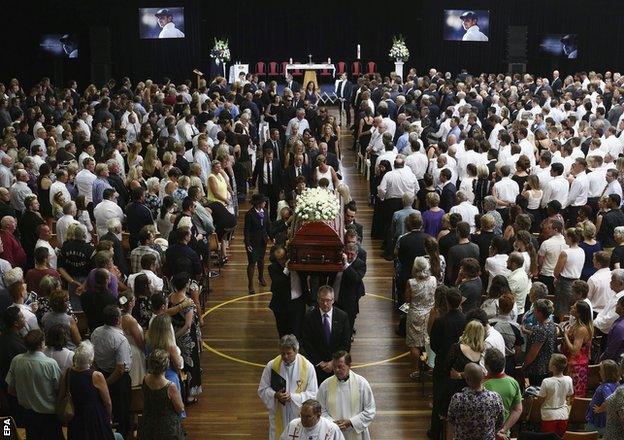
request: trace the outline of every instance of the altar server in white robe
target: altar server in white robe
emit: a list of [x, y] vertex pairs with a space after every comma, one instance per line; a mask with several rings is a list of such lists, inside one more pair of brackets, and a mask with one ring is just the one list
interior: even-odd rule
[[346, 440], [370, 440], [369, 426], [374, 419], [376, 412], [374, 397], [370, 386], [367, 380], [351, 370], [351, 355], [345, 351], [339, 351], [333, 355], [333, 363], [334, 375], [322, 382], [318, 390], [317, 399], [322, 407], [322, 416], [332, 419], [340, 428]]
[[283, 433], [280, 440], [344, 440], [345, 438], [338, 425], [327, 418], [321, 416], [322, 409], [320, 403], [315, 400], [311, 399], [304, 402], [302, 406], [300, 418], [297, 418], [291, 421], [287, 428]]
[[[280, 340], [280, 348], [281, 354], [269, 362], [264, 369], [258, 390], [258, 395], [268, 410], [269, 414], [269, 440], [278, 440], [288, 425], [290, 421], [298, 417], [304, 401], [315, 398], [318, 387], [316, 373], [313, 365], [302, 355], [298, 354], [299, 348], [299, 343], [294, 335], [285, 335]], [[272, 369], [287, 381], [284, 389], [276, 393], [271, 386], [271, 373]]]

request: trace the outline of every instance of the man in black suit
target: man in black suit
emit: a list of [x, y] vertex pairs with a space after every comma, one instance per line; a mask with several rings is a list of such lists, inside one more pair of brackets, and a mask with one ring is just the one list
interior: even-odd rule
[[298, 92], [300, 91], [301, 87], [299, 83], [293, 80], [292, 74], [288, 74], [286, 78], [286, 87], [290, 89], [293, 93]]
[[558, 70], [554, 70], [556, 71], [553, 71], [553, 78], [552, 80], [551, 87], [556, 97], [560, 95], [563, 84]]
[[297, 183], [297, 179], [300, 175], [304, 177], [306, 181], [306, 185], [310, 186], [311, 172], [310, 167], [304, 163], [304, 158], [302, 154], [296, 154], [293, 159], [293, 163], [285, 170], [284, 186], [287, 191], [291, 191], [295, 190]]
[[254, 169], [252, 177], [252, 185], [257, 185], [258, 191], [269, 199], [269, 213], [271, 221], [275, 221], [277, 214], [277, 205], [279, 193], [281, 186], [281, 165], [279, 161], [274, 159], [272, 147], [266, 147], [263, 151], [263, 158], [257, 160]]
[[344, 205], [344, 219], [345, 229], [350, 226], [354, 228], [359, 238], [360, 243], [363, 239], [363, 226], [355, 221], [355, 217], [357, 212], [357, 206], [354, 200]]
[[446, 416], [446, 409], [448, 406], [445, 383], [448, 381], [448, 372], [444, 372], [447, 362], [447, 358], [453, 344], [457, 342], [463, 331], [466, 324], [466, 318], [459, 308], [463, 297], [457, 288], [450, 288], [446, 294], [446, 301], [448, 308], [448, 312], [435, 321], [431, 330], [430, 341], [431, 349], [436, 353], [435, 363], [433, 373], [434, 388], [433, 405], [429, 438], [439, 438], [442, 431], [442, 421], [439, 416]]
[[455, 184], [451, 182], [452, 174], [450, 169], [445, 168], [440, 171], [440, 185], [442, 188], [439, 207], [443, 209], [445, 212], [449, 212], [452, 207], [456, 205], [456, 201], [455, 197], [457, 190]]
[[301, 333], [301, 326], [305, 313], [305, 303], [302, 296], [293, 299], [291, 292], [291, 282], [290, 273], [286, 266], [288, 255], [283, 246], [276, 246], [273, 250], [273, 255], [268, 270], [271, 280], [271, 288], [272, 298], [268, 307], [273, 311], [276, 321], [278, 331], [280, 338], [285, 335], [290, 334], [295, 335], [299, 340]]
[[334, 306], [334, 291], [332, 287], [326, 285], [320, 287], [318, 291], [318, 306], [306, 313], [302, 326], [302, 349], [306, 357], [315, 367], [319, 385], [333, 374], [332, 354], [340, 350], [350, 351], [352, 331], [349, 325], [349, 317], [345, 312]]
[[430, 237], [427, 233], [421, 231], [423, 224], [422, 215], [419, 213], [411, 213], [406, 220], [406, 226], [409, 232], [401, 236], [397, 241], [394, 253], [399, 262], [400, 268], [398, 273], [396, 289], [400, 304], [403, 304], [404, 291], [405, 285], [410, 277], [414, 261], [416, 257], [426, 255], [424, 243], [426, 239]]
[[338, 80], [335, 85], [335, 95], [339, 98], [340, 106], [340, 111], [345, 110], [346, 114], [346, 120], [347, 126], [351, 126], [351, 112], [349, 104], [350, 103], [353, 89], [353, 85], [348, 81], [346, 73], [343, 73]]
[[263, 277], [264, 273], [264, 258], [266, 251], [266, 247], [269, 240], [269, 222], [264, 209], [266, 202], [263, 194], [257, 193], [251, 197], [251, 207], [247, 212], [244, 219], [244, 242], [248, 260], [247, 270], [248, 284], [248, 290], [249, 294], [254, 294], [253, 283], [253, 278], [256, 264], [258, 268], [258, 276], [259, 284], [264, 287], [266, 283]]
[[282, 145], [280, 141], [280, 133], [277, 128], [273, 128], [270, 130], [270, 134], [269, 138], [262, 146], [263, 152], [267, 148], [271, 148], [274, 154], [274, 158], [279, 161], [283, 166], [285, 162], [283, 155], [283, 150]]
[[355, 334], [355, 329], [354, 325], [356, 317], [359, 312], [359, 298], [364, 295], [364, 289], [363, 278], [366, 273], [366, 263], [358, 258], [358, 245], [353, 243], [345, 245], [345, 254], [343, 254], [343, 259], [345, 264], [345, 268], [341, 273], [337, 274], [334, 286], [336, 286], [338, 297], [337, 304], [339, 308], [348, 314], [350, 327]]

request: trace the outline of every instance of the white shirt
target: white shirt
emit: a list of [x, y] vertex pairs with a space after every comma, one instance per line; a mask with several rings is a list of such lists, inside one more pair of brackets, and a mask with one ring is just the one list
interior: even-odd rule
[[71, 224], [78, 224], [80, 223], [73, 218], [70, 214], [63, 215], [57, 222], [56, 225], [57, 242], [60, 249], [65, 241], [66, 232], [68, 228]]
[[80, 169], [83, 169], [83, 163], [86, 158], [90, 158], [93, 159], [93, 158], [90, 154], [85, 151], [83, 151], [79, 156], [78, 160], [78, 164]]
[[459, 180], [464, 180], [468, 176], [467, 171], [467, 165], [471, 163], [475, 165], [475, 166], [487, 164], [487, 160], [484, 161], [484, 159], [482, 155], [472, 150], [469, 150], [462, 154], [457, 157], [457, 162], [458, 176]]
[[405, 165], [411, 169], [417, 179], [422, 179], [426, 172], [429, 162], [427, 157], [423, 152], [418, 151], [411, 154], [406, 157], [405, 161]]
[[569, 183], [564, 177], [560, 175], [552, 179], [545, 184], [542, 198], [540, 204], [541, 207], [545, 207], [549, 202], [553, 200], [557, 200], [563, 203], [563, 201], [567, 201], [569, 193]]
[[[492, 348], [496, 349], [505, 356], [505, 343], [504, 339], [502, 335], [499, 331], [494, 328], [490, 326], [487, 331], [487, 335], [485, 341], [485, 345], [486, 349], [488, 348]], [[482, 356], [480, 363], [484, 367], [484, 359]]]
[[556, 234], [542, 243], [539, 249], [538, 254], [539, 257], [543, 257], [543, 261], [540, 274], [546, 276], [553, 276], [555, 266], [561, 251], [568, 248], [564, 238], [561, 234]]
[[578, 279], [580, 278], [585, 259], [585, 253], [582, 248], [578, 247], [576, 248], [569, 248], [562, 251], [567, 254], [567, 259], [563, 269], [562, 268], [561, 275], [563, 277], [573, 279]]
[[201, 168], [201, 172], [200, 177], [204, 185], [206, 185], [208, 177], [211, 171], [211, 162], [206, 152], [200, 149], [197, 149], [194, 155], [194, 161], [199, 164]]
[[91, 135], [91, 129], [89, 126], [83, 119], [79, 118], [77, 121], [77, 123], [85, 135], [86, 140], [87, 139], [90, 139]]
[[49, 242], [41, 239], [38, 239], [35, 245], [35, 249], [42, 247], [48, 249], [49, 253], [49, 266], [54, 269], [56, 270], [57, 268], [57, 255], [56, 251], [51, 245]]
[[588, 179], [586, 173], [583, 171], [576, 176], [570, 187], [569, 197], [565, 206], [583, 206], [587, 204], [588, 191], [589, 185]]
[[502, 275], [506, 277], [512, 272], [507, 268], [507, 262], [510, 255], [504, 254], [497, 254], [487, 258], [485, 265], [485, 272], [489, 274], [488, 291], [490, 287], [493, 279], [496, 275]]
[[551, 169], [550, 165], [545, 168], [542, 168], [538, 166], [534, 167], [533, 174], [537, 175], [540, 182], [540, 186], [541, 188], [545, 188], [546, 183], [553, 179], [553, 178], [550, 173]]
[[60, 191], [63, 195], [65, 203], [70, 202], [72, 199], [70, 194], [64, 182], [56, 181], [50, 186], [49, 195], [50, 204], [53, 204], [54, 200], [54, 196]]
[[476, 230], [475, 216], [479, 214], [478, 208], [468, 201], [464, 201], [457, 205], [453, 206], [450, 210], [451, 214], [455, 213], [459, 213], [462, 217], [462, 221], [466, 222], [470, 225], [471, 233], [474, 233]]
[[174, 23], [172, 22], [168, 22], [162, 29], [160, 33], [158, 38], [184, 38], [185, 36], [183, 32], [176, 28]]
[[[517, 313], [523, 315], [524, 311], [526, 299], [530, 291], [532, 284], [524, 267], [520, 267], [509, 274], [507, 278], [509, 283], [510, 290], [514, 294], [516, 301]], [[527, 255], [525, 258], [529, 258]]]
[[624, 291], [620, 291], [615, 295], [610, 296], [606, 305], [602, 311], [598, 314], [594, 321], [594, 326], [604, 333], [608, 334], [612, 326], [615, 321], [619, 316], [615, 311], [616, 304], [619, 299], [624, 296]]
[[269, 162], [263, 159], [262, 164], [262, 168], [263, 184], [268, 185], [269, 183], [269, 179], [271, 179], [271, 184], [273, 184], [274, 176], [274, 172], [273, 168], [274, 166], [273, 161]]
[[129, 275], [127, 287], [134, 291], [134, 283], [135, 279], [138, 275], [143, 274], [147, 275], [148, 279], [150, 280], [150, 284], [152, 292], [158, 292], [162, 291], [164, 284], [163, 280], [159, 277], [152, 271], [147, 269], [142, 269], [140, 272]]
[[[497, 199], [510, 203], [515, 203], [516, 198], [519, 193], [519, 188], [518, 184], [509, 177], [504, 177], [498, 182], [494, 184], [493, 191], [496, 191], [496, 195]], [[504, 208], [504, 205], [499, 205], [498, 208]]]
[[125, 220], [125, 215], [122, 208], [117, 203], [107, 199], [103, 199], [94, 209], [93, 212], [96, 223], [96, 230], [99, 238], [108, 233], [108, 229], [106, 225], [107, 221], [112, 218], [118, 218], [122, 222]]
[[619, 195], [621, 200], [622, 200], [623, 196], [623, 192], [621, 184], [616, 180], [613, 180], [611, 183], [607, 184], [607, 185], [604, 191], [604, 196], [607, 196], [611, 194], [615, 194]]
[[385, 174], [378, 188], [378, 192], [379, 196], [382, 200], [394, 198], [402, 198], [403, 194], [410, 194], [415, 196], [420, 188], [416, 177], [410, 168], [404, 166], [404, 167], [396, 169]]
[[388, 117], [382, 119], [382, 123], [385, 123], [387, 128], [387, 131], [392, 134], [393, 137], [393, 139], [396, 132], [396, 122], [391, 119]]
[[469, 28], [463, 36], [462, 39], [464, 41], [480, 41], [485, 42], [489, 41], [488, 37], [483, 33], [480, 31], [479, 26], [475, 25]]
[[500, 142], [498, 138], [498, 135], [501, 130], [504, 130], [504, 127], [499, 123], [497, 123], [494, 127], [488, 139], [490, 144], [494, 149], [498, 150], [500, 145]]
[[378, 159], [377, 157], [376, 165], [378, 166], [383, 160], [387, 160], [390, 164], [391, 169], [394, 169], [394, 162], [398, 153], [395, 147], [393, 150], [389, 151], [384, 151], [380, 153]]
[[11, 185], [13, 181], [14, 177], [11, 171], [11, 169], [2, 164], [0, 164], [0, 186], [7, 188], [9, 188]]
[[309, 122], [304, 118], [300, 120], [296, 117], [293, 117], [289, 122], [287, 126], [286, 133], [287, 137], [291, 135], [292, 129], [293, 124], [297, 123], [299, 124], [298, 128], [298, 132], [299, 134], [303, 134], [304, 130], [310, 128], [309, 126]]
[[84, 195], [87, 204], [93, 202], [92, 191], [92, 186], [97, 177], [94, 173], [89, 170], [85, 168], [80, 171], [76, 174], [75, 181], [76, 186], [78, 190], [79, 195]]
[[332, 421], [324, 417], [320, 417], [316, 425], [310, 428], [303, 427], [300, 417], [292, 420], [282, 434], [279, 440], [344, 440], [345, 438], [338, 426]]
[[541, 418], [546, 421], [557, 420], [567, 420], [569, 413], [567, 405], [567, 397], [574, 394], [573, 382], [571, 376], [564, 376], [560, 377], [549, 377], [544, 379], [540, 388], [539, 397], [545, 397], [541, 409]]
[[[607, 167], [600, 167], [587, 174], [588, 186], [588, 197], [600, 197], [602, 193], [607, 185], [606, 177]], [[620, 192], [621, 190], [621, 184], [620, 186]]]
[[25, 211], [25, 205], [24, 203], [25, 199], [28, 195], [32, 195], [32, 191], [25, 182], [20, 181], [16, 181], [9, 189], [10, 201], [12, 207], [17, 210], [21, 212]]
[[596, 271], [587, 281], [589, 288], [587, 299], [588, 297], [594, 310], [599, 313], [602, 312], [614, 295], [614, 293], [610, 286], [611, 276], [611, 270], [608, 268], [603, 268]]

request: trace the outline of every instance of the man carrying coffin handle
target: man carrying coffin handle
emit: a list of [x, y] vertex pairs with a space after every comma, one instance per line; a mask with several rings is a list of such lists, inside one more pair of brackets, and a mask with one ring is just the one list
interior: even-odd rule
[[367, 380], [351, 370], [351, 355], [345, 351], [339, 351], [333, 354], [334, 375], [324, 381], [320, 386], [317, 394], [317, 398], [322, 407], [322, 416], [333, 420], [340, 428], [346, 440], [370, 440], [371, 438], [368, 427], [372, 422], [376, 413], [375, 400], [370, 386]]
[[317, 390], [317, 380], [314, 366], [303, 356], [299, 354], [299, 343], [294, 335], [285, 335], [280, 340], [280, 355], [268, 362], [264, 369], [258, 389], [258, 395], [268, 410], [269, 414], [269, 440], [278, 440], [291, 421], [297, 418], [304, 401], [315, 397]]

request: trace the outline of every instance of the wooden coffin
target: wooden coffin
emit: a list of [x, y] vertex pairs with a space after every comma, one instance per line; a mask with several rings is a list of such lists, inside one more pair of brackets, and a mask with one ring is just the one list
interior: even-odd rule
[[294, 234], [288, 246], [290, 260], [288, 266], [291, 270], [300, 271], [331, 272], [339, 272], [343, 270], [343, 228], [339, 226], [341, 221], [330, 222], [318, 221], [308, 221], [295, 226]]

